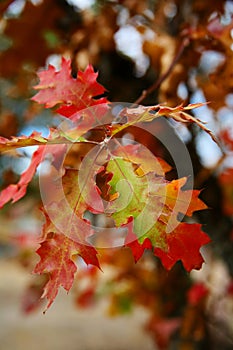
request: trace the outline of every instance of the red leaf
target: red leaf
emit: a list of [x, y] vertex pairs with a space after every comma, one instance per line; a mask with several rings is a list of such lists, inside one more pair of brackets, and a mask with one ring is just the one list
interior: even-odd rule
[[232, 279], [227, 289], [227, 294], [230, 294], [228, 295], [233, 296], [233, 281]]
[[233, 168], [229, 168], [224, 171], [224, 172], [220, 174], [219, 178], [219, 182], [222, 189], [223, 197], [223, 201], [222, 203], [223, 209], [226, 215], [233, 215]]
[[11, 184], [0, 193], [0, 208], [4, 206], [5, 204], [11, 200], [12, 200], [13, 203], [17, 201], [23, 197], [26, 193], [28, 184], [29, 184], [33, 177], [39, 164], [40, 164], [43, 158], [43, 154], [44, 150], [43, 146], [39, 146], [37, 150], [33, 153], [30, 165], [29, 166], [21, 175], [19, 182], [16, 184]]
[[[45, 287], [42, 298], [46, 296], [49, 301], [47, 308], [51, 305], [56, 296], [60, 286], [69, 291], [73, 283], [75, 273], [77, 268], [73, 260], [73, 255], [80, 255], [86, 264], [90, 264], [99, 267], [99, 262], [97, 258], [97, 251], [87, 243], [86, 239], [93, 234], [93, 230], [88, 220], [83, 217], [87, 209], [91, 210], [90, 205], [86, 202], [85, 197], [92, 199], [92, 205], [97, 205], [102, 213], [102, 202], [101, 197], [97, 195], [96, 189], [93, 182], [91, 187], [88, 181], [85, 186], [79, 187], [79, 172], [74, 169], [67, 169], [62, 177], [47, 183], [49, 187], [48, 192], [52, 191], [53, 197], [48, 196], [46, 208], [42, 209], [46, 220], [43, 229], [43, 240], [40, 247], [37, 251], [41, 258], [40, 262], [36, 266], [34, 272], [40, 274], [45, 273], [49, 273], [50, 278]], [[96, 209], [92, 211], [96, 212]]]
[[96, 80], [98, 73], [95, 73], [93, 67], [89, 64], [84, 72], [79, 71], [76, 79], [71, 76], [71, 60], [62, 59], [60, 71], [56, 71], [54, 66], [49, 65], [48, 70], [44, 70], [38, 73], [41, 82], [33, 88], [40, 91], [32, 98], [32, 100], [45, 105], [46, 108], [50, 108], [58, 104], [63, 104], [58, 110], [58, 112], [67, 117], [69, 117], [78, 111], [94, 105], [107, 102], [107, 99], [103, 98], [95, 101], [94, 97], [102, 94], [106, 91], [103, 86], [99, 84]]
[[76, 301], [79, 307], [84, 308], [90, 307], [93, 306], [95, 297], [95, 288], [94, 286], [90, 286], [85, 290], [77, 297]]
[[152, 334], [154, 338], [156, 343], [156, 347], [157, 347], [162, 350], [163, 349], [167, 349], [169, 345], [169, 342], [173, 333], [177, 330], [181, 323], [181, 319], [179, 318], [170, 318], [152, 317], [149, 321], [146, 328]]
[[46, 202], [46, 206], [43, 211], [45, 215], [46, 221], [43, 231], [45, 236], [52, 232], [59, 232], [64, 234], [74, 240], [83, 243], [87, 238], [93, 234], [93, 230], [87, 219], [84, 218], [84, 214], [88, 210], [95, 213], [103, 213], [103, 203], [98, 191], [96, 184], [94, 186], [94, 181], [88, 179], [88, 173], [87, 176], [87, 182], [83, 184], [81, 190], [79, 186], [79, 172], [75, 169], [66, 169], [66, 170], [61, 180], [59, 176], [55, 181], [54, 178], [45, 181], [46, 187], [43, 188], [47, 195]]
[[127, 235], [125, 239], [125, 247], [129, 247], [131, 249], [134, 259], [135, 263], [141, 258], [146, 248], [147, 249], [152, 249], [152, 245], [149, 239], [147, 238], [144, 240], [142, 244], [139, 243], [138, 238], [133, 232], [133, 222], [131, 219], [128, 224], [124, 225], [128, 227], [128, 231]]
[[180, 223], [173, 232], [167, 235], [167, 243], [168, 247], [167, 252], [159, 248], [154, 248], [154, 254], [160, 258], [163, 264], [166, 269], [170, 270], [175, 263], [179, 260], [181, 260], [184, 266], [187, 271], [191, 271], [193, 269], [200, 269], [204, 261], [199, 251], [202, 246], [210, 242], [210, 238], [201, 230], [201, 224], [196, 224]]
[[230, 130], [223, 130], [220, 135], [221, 137], [224, 141], [231, 151], [233, 151], [233, 140], [231, 135], [229, 131]]
[[[11, 200], [13, 204], [14, 203], [26, 195], [27, 188], [33, 177], [36, 172], [37, 168], [44, 159], [47, 154], [52, 154], [54, 159], [53, 165], [54, 163], [55, 167], [57, 163], [62, 157], [66, 148], [66, 145], [57, 145], [54, 147], [48, 145], [45, 150], [44, 146], [39, 146], [32, 156], [30, 164], [26, 170], [21, 174], [18, 184], [11, 184], [0, 192], [0, 208], [2, 208], [5, 204]], [[20, 137], [19, 140], [24, 140], [24, 137]], [[32, 135], [28, 137], [29, 141]]]
[[30, 284], [26, 289], [23, 295], [21, 303], [22, 309], [22, 310], [25, 314], [29, 314], [35, 311], [40, 307], [41, 307], [43, 302], [41, 298], [46, 281], [47, 280], [43, 278], [41, 279], [40, 279], [34, 283]]
[[35, 266], [34, 272], [39, 274], [48, 273], [50, 278], [45, 287], [42, 298], [47, 297], [48, 301], [47, 309], [51, 306], [58, 292], [59, 287], [63, 286], [65, 290], [69, 291], [73, 283], [75, 273], [77, 269], [76, 265], [73, 260], [73, 255], [80, 255], [87, 264], [92, 264], [99, 267], [97, 256], [96, 258], [97, 252], [94, 247], [77, 243], [66, 236], [62, 234], [54, 233], [44, 241], [41, 243], [41, 247], [36, 251], [40, 255], [41, 261]]
[[35, 250], [38, 248], [39, 242], [38, 236], [33, 233], [34, 232], [27, 232], [21, 231], [23, 232], [19, 232], [11, 237], [11, 243], [15, 245], [21, 249], [26, 249]]
[[202, 283], [196, 283], [189, 289], [188, 294], [188, 300], [189, 304], [193, 305], [194, 306], [200, 303], [201, 299], [202, 300], [208, 295], [209, 291], [207, 287]]

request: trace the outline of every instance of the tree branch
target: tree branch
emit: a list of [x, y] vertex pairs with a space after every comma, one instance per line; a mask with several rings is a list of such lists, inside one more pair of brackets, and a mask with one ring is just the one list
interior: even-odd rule
[[184, 38], [175, 56], [166, 72], [159, 77], [157, 81], [146, 90], [143, 90], [141, 94], [138, 99], [133, 103], [138, 104], [140, 104], [147, 96], [160, 87], [164, 80], [166, 80], [174, 68], [176, 64], [179, 60], [183, 53], [185, 48], [189, 45], [190, 40], [188, 38]]

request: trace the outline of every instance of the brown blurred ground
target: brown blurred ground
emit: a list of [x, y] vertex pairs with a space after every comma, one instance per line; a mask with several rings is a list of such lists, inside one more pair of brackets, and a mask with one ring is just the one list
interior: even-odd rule
[[67, 296], [65, 292], [60, 292], [54, 304], [48, 312], [44, 316], [40, 310], [29, 316], [23, 315], [20, 309], [20, 299], [27, 283], [31, 277], [30, 275], [13, 262], [0, 261], [0, 350], [65, 350], [126, 350], [130, 349], [137, 350], [154, 350], [154, 346], [151, 340], [143, 330], [143, 324], [147, 318], [144, 310], [138, 309], [131, 315], [113, 318], [108, 318], [104, 316], [104, 309], [103, 305], [83, 311], [75, 308], [72, 300], [72, 296]]

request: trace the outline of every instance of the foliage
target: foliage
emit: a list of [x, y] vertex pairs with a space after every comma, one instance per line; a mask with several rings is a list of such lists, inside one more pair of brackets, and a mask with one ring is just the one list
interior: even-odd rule
[[[199, 252], [200, 247], [209, 242], [208, 236], [202, 232], [198, 224], [179, 223], [178, 216], [180, 212], [189, 216], [195, 211], [205, 209], [205, 205], [198, 197], [199, 191], [181, 191], [186, 179], [168, 181], [155, 170], [149, 168], [149, 164], [145, 162], [144, 154], [139, 147], [128, 147], [120, 144], [121, 157], [108, 146], [122, 129], [143, 121], [147, 122], [165, 114], [173, 118], [179, 117], [189, 119], [189, 115], [182, 111], [196, 106], [189, 105], [188, 107], [167, 108], [162, 106], [141, 110], [140, 106], [132, 109], [128, 108], [120, 112], [118, 124], [113, 120], [111, 124], [104, 124], [103, 128], [108, 130], [103, 141], [97, 143], [98, 147], [91, 163], [83, 166], [85, 173], [85, 179], [80, 183], [80, 171], [65, 168], [62, 172], [62, 179], [54, 180], [54, 186], [60, 186], [56, 182], [62, 182], [65, 198], [53, 197], [46, 204], [43, 210], [46, 217], [46, 223], [43, 228], [41, 246], [37, 251], [40, 256], [41, 260], [33, 270], [37, 273], [48, 273], [50, 279], [45, 287], [43, 295], [47, 297], [50, 306], [54, 299], [61, 284], [67, 291], [71, 288], [76, 267], [72, 259], [73, 255], [80, 255], [86, 263], [99, 266], [96, 249], [89, 245], [87, 238], [93, 234], [91, 225], [84, 216], [87, 210], [98, 214], [106, 212], [110, 218], [114, 219], [116, 227], [125, 227], [129, 223], [127, 239], [127, 246], [131, 249], [136, 261], [146, 248], [145, 242], [150, 241], [150, 247], [155, 255], [159, 256], [164, 266], [169, 269], [174, 265], [176, 261], [181, 260], [188, 271], [194, 268], [200, 269], [203, 259]], [[35, 88], [40, 91], [33, 97], [34, 101], [44, 104], [48, 108], [61, 103], [60, 111], [72, 120], [78, 120], [78, 125], [72, 129], [73, 143], [88, 142], [88, 132], [94, 120], [102, 120], [110, 105], [106, 99], [101, 99], [101, 108], [93, 109], [82, 112], [83, 108], [98, 105], [98, 100], [91, 98], [105, 91], [96, 81], [93, 68], [89, 66], [84, 73], [78, 72], [77, 80], [71, 77], [70, 62], [63, 59], [60, 72], [56, 72], [54, 67], [49, 66], [48, 70], [39, 73], [40, 82]], [[48, 151], [44, 151], [44, 145], [59, 141], [56, 134], [51, 133], [47, 141], [43, 138], [42, 143], [33, 155], [31, 163], [16, 185], [10, 185], [1, 192], [1, 206], [12, 199], [14, 203], [25, 195], [27, 186], [36, 170]], [[93, 176], [101, 170], [107, 181], [102, 187], [110, 187], [104, 191], [111, 198], [105, 211], [101, 198], [101, 191]], [[2, 139], [2, 144], [7, 145], [7, 149], [14, 147], [20, 142], [21, 147], [28, 145], [28, 140], [37, 144], [38, 140], [34, 136], [14, 141]], [[57, 161], [58, 152], [64, 151], [58, 143], [58, 149], [53, 147], [54, 162]], [[97, 166], [99, 157], [104, 158], [102, 168]], [[173, 226], [172, 232], [166, 233], [169, 225]], [[126, 117], [126, 123], [120, 120]], [[156, 164], [156, 159], [149, 159]], [[98, 168], [93, 172], [92, 166]], [[156, 113], [150, 113], [156, 108]], [[80, 135], [80, 129], [84, 135]], [[68, 210], [66, 200], [69, 204]], [[85, 169], [89, 165], [90, 169]]]
[[[205, 257], [210, 250], [215, 258], [223, 261], [230, 277], [233, 273], [232, 236], [232, 143], [232, 30], [233, 26], [231, 2], [220, 0], [209, 3], [201, 1], [95, 1], [93, 6], [83, 11], [64, 0], [56, 2], [45, 0], [35, 5], [30, 1], [25, 1], [21, 10], [14, 12], [15, 0], [1, 1], [0, 80], [0, 123], [1, 181], [0, 206], [5, 229], [0, 237], [2, 244], [17, 245], [20, 251], [31, 251], [24, 256], [24, 263], [38, 274], [38, 285], [29, 287], [28, 294], [32, 294], [33, 305], [26, 304], [25, 309], [31, 310], [38, 306], [40, 296], [48, 298], [47, 309], [53, 302], [61, 285], [69, 292], [72, 284], [89, 277], [87, 290], [77, 292], [78, 305], [91, 305], [97, 296], [102, 273], [109, 264], [117, 272], [110, 282], [111, 314], [128, 310], [139, 303], [150, 310], [151, 318], [146, 327], [161, 348], [167, 348], [172, 340], [185, 348], [194, 348], [196, 343], [206, 348], [208, 322], [212, 316], [208, 302], [211, 298], [211, 285], [206, 279], [196, 284], [184, 270], [200, 269], [204, 261], [199, 249], [204, 246]], [[152, 135], [151, 130], [156, 130], [156, 136], [172, 137], [169, 130], [176, 131], [189, 151], [193, 167], [195, 190], [190, 185], [191, 173], [180, 176], [178, 166], [166, 146]], [[38, 227], [33, 234], [33, 245], [17, 238], [29, 235], [14, 228], [9, 222], [28, 215], [43, 226], [40, 237]], [[35, 145], [28, 165], [21, 160], [29, 157], [26, 150]], [[89, 266], [85, 273], [78, 268], [81, 258]], [[36, 249], [41, 260], [36, 262], [33, 253]], [[101, 235], [96, 224], [100, 220], [103, 226]], [[203, 141], [210, 151], [206, 159]], [[125, 47], [138, 48], [136, 55]], [[180, 159], [182, 170], [188, 166]], [[102, 246], [112, 247], [109, 254]], [[216, 161], [209, 155], [218, 154]], [[120, 285], [128, 283], [125, 291]], [[17, 165], [12, 167], [12, 156]], [[127, 42], [124, 47], [122, 36]], [[34, 209], [40, 207], [40, 214]], [[32, 92], [33, 85], [37, 93]]]

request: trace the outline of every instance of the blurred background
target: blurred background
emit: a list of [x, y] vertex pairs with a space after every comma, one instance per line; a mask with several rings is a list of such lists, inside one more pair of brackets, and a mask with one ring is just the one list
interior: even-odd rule
[[[80, 261], [75, 283], [69, 295], [61, 291], [52, 308], [45, 315], [41, 314], [45, 305], [39, 300], [47, 277], [30, 275], [38, 259], [35, 253], [37, 238], [40, 234], [42, 221], [39, 207], [41, 203], [37, 175], [30, 185], [26, 197], [13, 205], [7, 204], [0, 212], [0, 349], [36, 349], [43, 346], [44, 350], [65, 349], [143, 349], [232, 349], [233, 343], [233, 118], [233, 2], [220, 0], [147, 0], [99, 0], [1, 0], [0, 5], [0, 136], [8, 138], [14, 135], [28, 135], [35, 130], [47, 136], [49, 127], [58, 125], [59, 119], [56, 113], [30, 101], [34, 93], [33, 87], [37, 82], [36, 71], [51, 64], [59, 68], [62, 56], [72, 59], [72, 75], [76, 75], [78, 70], [84, 70], [90, 62], [99, 73], [98, 81], [108, 90], [107, 96], [110, 101], [135, 102], [150, 105], [165, 103], [172, 107], [182, 103], [211, 102], [195, 111], [195, 116], [207, 123], [222, 145], [225, 156], [209, 136], [194, 125], [184, 126], [174, 122], [170, 123], [177, 136], [185, 143], [189, 151], [193, 166], [195, 188], [202, 189], [201, 196], [210, 209], [195, 214], [193, 221], [203, 223], [203, 229], [213, 241], [201, 251], [206, 262], [201, 270], [187, 273], [178, 262], [169, 272], [164, 270], [157, 258], [146, 252], [141, 260], [135, 265], [130, 252], [123, 250], [102, 253], [102, 273], [94, 268], [85, 268]], [[34, 147], [0, 154], [0, 188], [16, 182], [29, 163]], [[143, 141], [135, 131], [131, 129], [132, 137], [142, 142], [172, 165], [172, 160], [167, 151], [147, 135], [143, 135]]]

